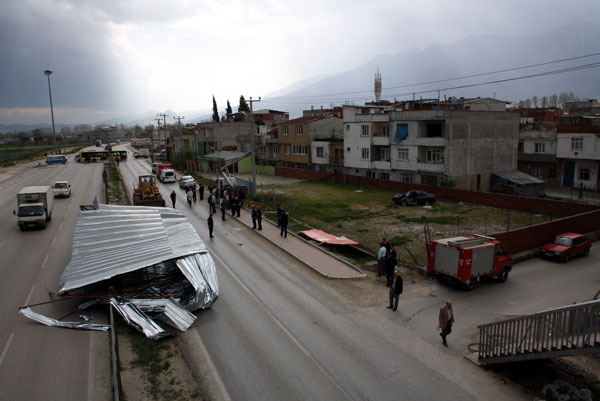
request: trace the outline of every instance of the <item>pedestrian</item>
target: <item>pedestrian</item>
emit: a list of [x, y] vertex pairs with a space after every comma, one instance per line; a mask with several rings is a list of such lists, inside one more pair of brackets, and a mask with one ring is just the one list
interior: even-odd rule
[[221, 200], [220, 207], [222, 214], [222, 220], [224, 221], [227, 219], [225, 218], [226, 212], [226, 208], [227, 204], [225, 198], [222, 198]]
[[257, 228], [256, 223], [256, 217], [257, 215], [256, 210], [256, 206], [255, 205], [251, 205], [251, 215], [252, 225], [252, 229], [256, 229]]
[[238, 199], [237, 196], [235, 196], [232, 198], [231, 205], [231, 216], [234, 217], [235, 217], [237, 208], [237, 203]]
[[240, 217], [240, 213], [242, 204], [241, 199], [239, 196], [236, 201], [236, 213], [238, 218]]
[[439, 313], [439, 324], [438, 329], [441, 330], [440, 335], [442, 337], [443, 345], [447, 347], [446, 337], [451, 333], [452, 329], [452, 325], [454, 321], [454, 315], [452, 305], [452, 301], [447, 300], [444, 306], [441, 307]]
[[281, 225], [281, 220], [282, 210], [278, 204], [276, 208], [277, 220], [277, 226], [280, 227]]
[[394, 245], [390, 245], [390, 250], [387, 255], [385, 264], [386, 286], [391, 287], [394, 271], [396, 267], [397, 263], [397, 256]]
[[383, 274], [384, 276], [386, 258], [387, 254], [387, 250], [385, 246], [384, 246], [382, 242], [381, 245], [378, 251], [377, 258], [377, 277], [381, 277]]
[[398, 304], [399, 300], [399, 296], [403, 291], [403, 280], [398, 271], [394, 270], [394, 275], [391, 286], [389, 292], [389, 306], [386, 308], [392, 309], [392, 311], [397, 311]]
[[260, 207], [261, 206], [256, 206], [256, 215], [258, 230], [262, 230], [262, 213]]
[[209, 213], [211, 214], [216, 212], [216, 202], [214, 194], [211, 193], [208, 198], [209, 208]]
[[199, 198], [201, 202], [202, 201], [204, 196], [204, 187], [202, 183], [200, 183], [199, 186], [199, 191], [198, 189], [199, 194]]
[[173, 208], [175, 208], [176, 202], [176, 194], [174, 190], [173, 190], [171, 194], [170, 193], [170, 198], [172, 202]]
[[212, 214], [209, 214], [207, 221], [209, 232], [209, 234], [210, 238], [214, 238], [213, 234], [214, 222], [212, 216]]
[[192, 186], [193, 202], [195, 203], [197, 200], [196, 189], [196, 185], [195, 182]]
[[190, 207], [192, 206], [193, 197], [192, 192], [191, 190], [188, 190], [186, 194], [187, 200]]
[[382, 239], [382, 245], [385, 246], [386, 249], [386, 253], [389, 253], [390, 251], [390, 244], [388, 243], [386, 238], [384, 236]]
[[578, 200], [579, 199], [583, 199], [583, 183], [580, 183], [579, 188]]
[[281, 223], [281, 230], [280, 235], [285, 237], [286, 239], [287, 237], [287, 231], [288, 219], [289, 217], [286, 211], [284, 210], [282, 210]]

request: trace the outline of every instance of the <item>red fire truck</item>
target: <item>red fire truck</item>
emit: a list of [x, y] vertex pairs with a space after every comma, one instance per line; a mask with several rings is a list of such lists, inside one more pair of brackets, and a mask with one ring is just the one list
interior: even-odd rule
[[473, 235], [468, 237], [463, 236], [436, 240], [431, 240], [429, 248], [428, 263], [428, 271], [442, 282], [451, 281], [459, 283], [467, 290], [472, 290], [481, 277], [491, 276], [499, 282], [505, 282], [512, 267], [513, 260], [511, 255], [505, 250], [502, 243], [494, 238], [481, 235]]

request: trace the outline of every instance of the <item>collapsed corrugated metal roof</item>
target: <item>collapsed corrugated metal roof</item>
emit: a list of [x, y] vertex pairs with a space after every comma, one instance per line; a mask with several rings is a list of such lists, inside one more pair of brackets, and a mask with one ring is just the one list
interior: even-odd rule
[[522, 172], [515, 170], [511, 171], [499, 172], [495, 172], [492, 174], [512, 182], [516, 184], [524, 185], [531, 184], [543, 184], [544, 181], [532, 176]]
[[189, 311], [209, 308], [217, 299], [219, 292], [215, 264], [206, 247], [191, 224], [180, 211], [171, 208], [134, 206], [99, 205], [97, 209], [83, 210], [77, 216], [72, 257], [61, 277], [58, 293], [62, 295], [78, 295], [95, 296], [112, 305], [128, 322], [152, 338], [159, 338], [168, 334], [154, 322], [150, 316], [158, 317], [180, 330], [189, 329], [195, 318]]

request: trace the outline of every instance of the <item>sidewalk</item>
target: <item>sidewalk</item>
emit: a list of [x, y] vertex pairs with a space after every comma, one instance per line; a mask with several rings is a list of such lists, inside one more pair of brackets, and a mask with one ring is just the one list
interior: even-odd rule
[[583, 190], [583, 199], [578, 199], [579, 192], [577, 188], [547, 188], [544, 190], [546, 195], [553, 198], [557, 198], [563, 200], [567, 200], [579, 203], [594, 205], [600, 205], [600, 194], [598, 191], [588, 190]]
[[[256, 234], [260, 235], [310, 268], [319, 274], [327, 278], [334, 279], [362, 279], [367, 276], [359, 269], [345, 262], [334, 255], [300, 238], [289, 231], [287, 238], [280, 236], [280, 228], [268, 220], [263, 217], [262, 222], [262, 230], [253, 230]], [[251, 212], [242, 207], [239, 218], [234, 218], [239, 222], [252, 229]], [[214, 219], [220, 219], [220, 209], [218, 207]], [[230, 211], [227, 211], [226, 218], [232, 218]]]

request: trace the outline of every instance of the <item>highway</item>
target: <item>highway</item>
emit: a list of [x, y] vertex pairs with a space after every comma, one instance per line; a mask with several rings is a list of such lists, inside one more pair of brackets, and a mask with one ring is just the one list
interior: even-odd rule
[[[381, 305], [357, 308], [330, 288], [329, 283], [228, 215], [225, 222], [215, 215], [215, 240], [208, 239], [206, 201], [187, 206], [184, 192], [176, 184], [159, 184], [164, 198], [174, 189], [178, 196], [177, 208], [187, 216], [208, 246], [216, 264], [221, 296], [210, 310], [199, 312], [194, 328], [209, 354], [208, 364], [214, 366], [232, 400], [517, 400], [526, 398], [515, 389], [502, 383], [462, 357], [478, 324], [517, 314], [527, 313], [590, 298], [599, 282], [592, 268], [599, 261], [593, 248], [589, 258], [576, 259], [565, 265], [538, 260], [518, 265], [505, 284], [485, 283], [469, 294], [431, 281], [422, 284], [424, 296], [401, 297], [398, 313], [386, 309], [386, 289], [373, 286], [381, 295]], [[101, 180], [102, 164], [68, 164], [64, 166], [42, 167], [31, 166], [0, 171], [0, 201], [3, 223], [0, 227], [2, 322], [0, 326], [0, 385], [3, 400], [97, 400], [110, 398], [107, 359], [107, 334], [45, 327], [18, 315], [18, 306], [50, 300], [47, 292], [56, 290], [60, 275], [70, 259], [75, 220], [79, 204], [89, 203], [94, 196], [103, 198]], [[45, 230], [21, 232], [12, 213], [16, 205], [16, 192], [24, 186], [50, 184], [59, 179], [70, 180], [75, 194], [70, 198], [56, 200], [52, 221]], [[454, 299], [457, 322], [448, 348], [443, 348], [435, 330], [438, 309], [446, 298]], [[120, 164], [121, 175], [129, 190], [139, 174], [150, 173], [149, 160], [131, 158]], [[68, 301], [36, 308], [41, 313], [66, 320], [77, 320], [76, 303]]]

